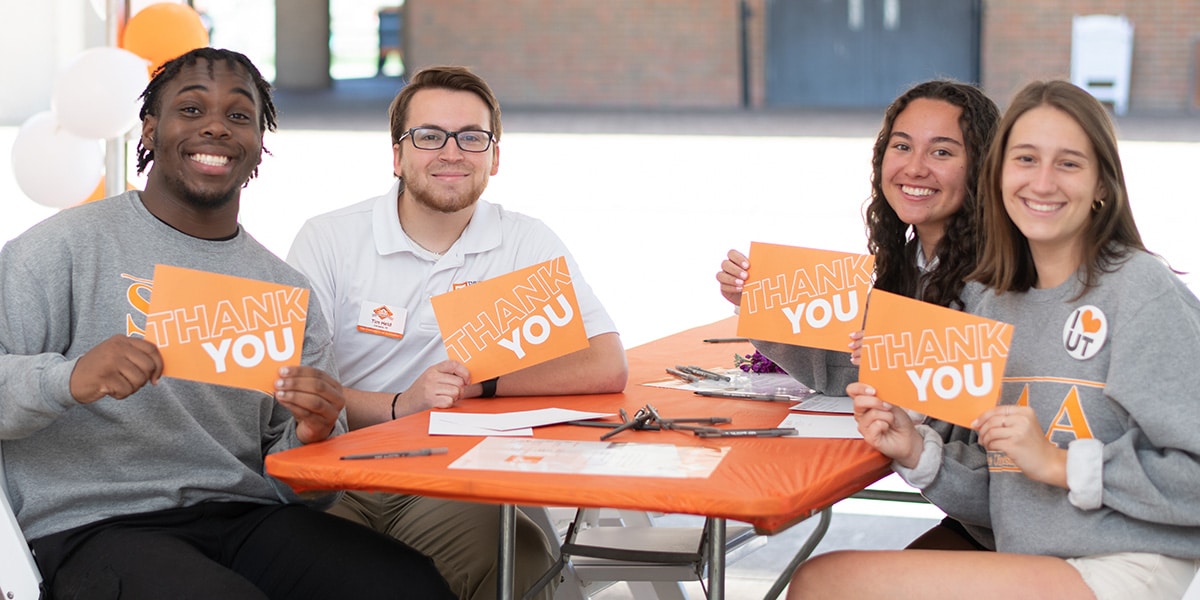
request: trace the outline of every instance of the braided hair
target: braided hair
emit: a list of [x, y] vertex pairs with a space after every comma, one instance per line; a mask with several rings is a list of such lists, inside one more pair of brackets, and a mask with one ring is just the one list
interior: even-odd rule
[[[147, 116], [158, 116], [161, 108], [161, 92], [185, 67], [193, 66], [200, 60], [206, 60], [211, 76], [215, 62], [221, 61], [232, 67], [241, 66], [251, 77], [256, 87], [261, 100], [259, 126], [259, 132], [275, 131], [277, 126], [276, 118], [277, 112], [272, 100], [272, 88], [251, 61], [245, 55], [231, 50], [202, 47], [190, 51], [165, 63], [156, 69], [149, 84], [139, 97], [143, 102], [139, 115], [143, 122]], [[140, 139], [137, 146], [137, 173], [142, 174], [150, 163], [154, 161], [154, 151], [146, 148]], [[256, 166], [249, 178], [253, 179], [259, 173]], [[270, 154], [264, 146], [263, 151]]]

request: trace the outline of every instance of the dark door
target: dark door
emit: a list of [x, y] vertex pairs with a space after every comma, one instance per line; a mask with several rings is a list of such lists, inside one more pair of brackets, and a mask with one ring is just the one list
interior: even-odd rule
[[949, 77], [968, 82], [978, 82], [981, 11], [981, 0], [768, 0], [766, 6], [766, 93], [769, 106], [882, 107], [913, 83], [937, 77]]

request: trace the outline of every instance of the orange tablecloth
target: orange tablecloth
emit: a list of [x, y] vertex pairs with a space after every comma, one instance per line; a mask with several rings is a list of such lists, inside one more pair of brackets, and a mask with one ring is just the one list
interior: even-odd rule
[[[625, 431], [611, 441], [726, 446], [731, 450], [709, 478], [695, 479], [532, 473], [453, 469], [447, 467], [484, 438], [428, 435], [429, 412], [355, 431], [321, 443], [267, 456], [267, 471], [299, 491], [338, 489], [385, 491], [500, 504], [603, 507], [702, 515], [749, 522], [761, 533], [776, 533], [872, 483], [889, 472], [889, 461], [860, 440], [761, 438], [699, 438], [682, 431]], [[735, 428], [775, 427], [786, 415], [789, 403], [703, 398], [686, 391], [643, 386], [643, 382], [664, 379], [665, 367], [683, 363], [705, 367], [732, 366], [734, 354], [754, 351], [748, 343], [705, 344], [702, 339], [731, 336], [735, 326], [732, 318], [664, 338], [629, 350], [630, 383], [621, 394], [483, 399], [465, 400], [456, 410], [467, 412], [505, 412], [550, 407], [609, 412], [623, 408], [630, 414], [650, 402], [664, 418], [731, 416]], [[342, 461], [339, 456], [435, 446], [449, 448], [449, 454], [384, 460]], [[535, 438], [595, 441], [607, 430], [580, 426], [558, 425], [534, 429]]]

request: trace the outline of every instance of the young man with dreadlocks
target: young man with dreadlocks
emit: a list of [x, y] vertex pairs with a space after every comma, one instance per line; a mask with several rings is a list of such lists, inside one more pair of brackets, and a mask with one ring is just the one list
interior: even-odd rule
[[[337, 496], [301, 498], [264, 472], [264, 455], [344, 433], [344, 392], [332, 372], [329, 329], [321, 318], [307, 319], [301, 366], [281, 369], [273, 397], [258, 392], [161, 377], [163, 365], [158, 349], [142, 337], [155, 263], [307, 287], [307, 281], [243, 231], [237, 222], [240, 190], [255, 173], [262, 156], [264, 131], [276, 128], [269, 86], [244, 55], [202, 47], [163, 65], [143, 94], [142, 133], [138, 148], [138, 172], [150, 165], [146, 188], [61, 212], [8, 243], [0, 253], [0, 436], [9, 496], [52, 596], [60, 598], [452, 598], [431, 560], [390, 538], [322, 512]], [[309, 314], [321, 314], [314, 295], [310, 295]]]

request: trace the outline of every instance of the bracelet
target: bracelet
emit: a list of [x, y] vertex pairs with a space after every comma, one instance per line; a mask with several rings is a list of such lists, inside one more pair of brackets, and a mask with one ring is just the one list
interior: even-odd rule
[[485, 398], [495, 398], [498, 378], [499, 377], [495, 377], [481, 382], [482, 390], [480, 397]]
[[393, 397], [391, 404], [391, 416], [392, 420], [396, 420], [396, 405], [398, 400], [404, 392], [397, 392]]

